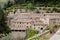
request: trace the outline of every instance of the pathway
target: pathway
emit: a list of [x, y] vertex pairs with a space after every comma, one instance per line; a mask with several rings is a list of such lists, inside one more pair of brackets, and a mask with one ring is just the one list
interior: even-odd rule
[[60, 29], [59, 29], [54, 36], [51, 37], [50, 40], [60, 40]]

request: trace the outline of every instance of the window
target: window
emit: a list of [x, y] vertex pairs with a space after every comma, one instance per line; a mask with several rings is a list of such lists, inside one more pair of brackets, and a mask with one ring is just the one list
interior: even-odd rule
[[25, 32], [25, 30], [21, 30], [24, 32]]
[[28, 29], [28, 26], [27, 27]]
[[18, 26], [19, 28], [19, 25]]
[[35, 27], [35, 24], [34, 25]]
[[28, 23], [27, 22], [27, 24], [28, 24]]
[[32, 19], [31, 17], [30, 19]]
[[21, 22], [20, 23], [21, 25]]
[[45, 17], [45, 14], [44, 15]]
[[25, 32], [25, 30], [12, 30], [10, 31], [20, 32], [23, 31], [21, 32]]
[[43, 28], [40, 29], [43, 30]]

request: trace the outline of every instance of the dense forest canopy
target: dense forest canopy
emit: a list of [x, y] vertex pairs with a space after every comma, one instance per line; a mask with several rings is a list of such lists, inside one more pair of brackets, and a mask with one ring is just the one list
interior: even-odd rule
[[5, 34], [10, 32], [10, 28], [8, 27], [6, 21], [5, 23], [6, 19], [6, 18], [4, 10], [0, 7], [0, 34], [3, 33]]
[[28, 2], [37, 3], [48, 3], [46, 4], [51, 3], [55, 4], [60, 2], [60, 0], [13, 0], [17, 3], [24, 3]]
[[60, 7], [60, 0], [0, 0], [0, 4], [3, 8], [4, 5], [5, 7], [7, 3], [7, 6], [9, 1], [10, 1], [10, 4], [15, 4], [13, 5], [18, 4], [22, 4], [31, 3], [35, 5], [33, 6], [55, 6]]
[[0, 5], [2, 8], [5, 7], [6, 3], [7, 5], [9, 1], [12, 3], [14, 3], [14, 0], [0, 0]]

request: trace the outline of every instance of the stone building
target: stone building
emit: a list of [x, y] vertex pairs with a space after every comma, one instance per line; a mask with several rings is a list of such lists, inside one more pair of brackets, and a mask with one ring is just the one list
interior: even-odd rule
[[[12, 13], [8, 14], [8, 18], [9, 20], [8, 21], [9, 26], [11, 28], [12, 31], [16, 30], [15, 31], [22, 31], [26, 33], [26, 30], [28, 30], [28, 29], [33, 29], [38, 31], [41, 32], [41, 30], [42, 30], [47, 27], [45, 27], [50, 25], [60, 25], [60, 13], [40, 13], [38, 14], [38, 13], [25, 13], [24, 12], [22, 13], [22, 12], [20, 12], [19, 8], [15, 13], [12, 12]], [[12, 17], [10, 18], [10, 17]], [[11, 15], [11, 16], [10, 16]]]
[[[40, 13], [40, 14], [37, 14], [37, 13], [24, 13], [24, 12], [22, 13], [22, 12], [20, 12], [19, 8], [15, 13], [12, 12], [8, 16], [10, 17], [11, 14], [11, 18], [9, 23], [11, 28], [13, 29], [15, 28], [16, 29], [17, 28], [17, 29], [20, 29], [21, 28], [22, 29], [23, 28], [29, 29], [29, 28], [36, 29], [36, 30], [39, 29], [41, 27], [49, 26], [49, 25], [57, 25], [57, 24], [60, 24], [60, 13]], [[36, 26], [36, 27], [35, 26]], [[18, 28], [17, 27], [18, 27]], [[38, 27], [38, 28], [37, 28]]]
[[49, 25], [60, 25], [60, 13], [47, 13], [49, 14], [44, 14], [48, 17], [49, 21]]

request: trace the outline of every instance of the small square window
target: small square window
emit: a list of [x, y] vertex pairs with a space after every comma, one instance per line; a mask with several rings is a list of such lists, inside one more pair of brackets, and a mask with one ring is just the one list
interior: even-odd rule
[[35, 24], [34, 25], [35, 27]]
[[27, 27], [28, 29], [28, 26]]
[[32, 19], [31, 17], [30, 19]]

